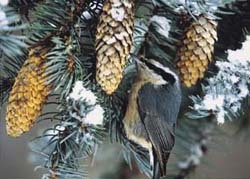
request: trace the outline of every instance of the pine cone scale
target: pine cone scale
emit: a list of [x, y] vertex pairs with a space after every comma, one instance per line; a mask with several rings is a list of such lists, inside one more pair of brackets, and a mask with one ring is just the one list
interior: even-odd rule
[[97, 61], [96, 68], [97, 70], [96, 75], [96, 79], [99, 84], [104, 91], [108, 94], [112, 94], [119, 84], [121, 80], [123, 71], [132, 45], [133, 34], [134, 22], [133, 23], [134, 15], [134, 1], [130, 0], [130, 1], [115, 0], [117, 1], [109, 0], [105, 4], [103, 8], [103, 12], [100, 17], [99, 23], [97, 29], [96, 41]]
[[29, 131], [35, 120], [40, 114], [43, 106], [45, 102], [50, 91], [50, 87], [47, 85], [45, 83], [47, 75], [45, 75], [45, 60], [42, 56], [38, 56], [33, 53], [32, 49], [28, 58], [20, 70], [18, 75], [15, 80], [15, 82], [10, 93], [10, 98], [9, 96], [7, 107], [6, 121], [7, 125], [7, 131], [8, 135], [15, 137], [19, 136], [23, 133]]
[[182, 44], [177, 53], [177, 66], [180, 72], [181, 79], [185, 86], [189, 87], [196, 84], [198, 80], [203, 78], [205, 72], [208, 67], [209, 62], [213, 61], [212, 56], [214, 49], [214, 44], [217, 39], [216, 25], [215, 21], [203, 15], [200, 15], [197, 21], [192, 22], [189, 27], [186, 28], [186, 32]]

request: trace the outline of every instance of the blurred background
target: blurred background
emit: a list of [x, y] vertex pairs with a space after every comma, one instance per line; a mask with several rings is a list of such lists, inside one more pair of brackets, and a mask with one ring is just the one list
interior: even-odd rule
[[[191, 179], [250, 179], [250, 142], [246, 137], [239, 135], [235, 135], [235, 129], [229, 124], [221, 126], [222, 132], [211, 141], [210, 147], [206, 157], [205, 158], [202, 163], [191, 177]], [[6, 134], [4, 116], [4, 112], [1, 113], [0, 128], [0, 179], [39, 179], [43, 175], [41, 170], [34, 171], [36, 165], [31, 162], [31, 152], [28, 145], [29, 141], [31, 140], [49, 124], [44, 122], [35, 125], [31, 132], [22, 136], [21, 138], [14, 139], [7, 136]], [[120, 146], [116, 144], [108, 144], [108, 142], [98, 149], [96, 157], [90, 163], [89, 178], [94, 179], [146, 179], [147, 177], [140, 174], [136, 167], [132, 172], [123, 160], [123, 157], [120, 151]], [[172, 152], [169, 165], [174, 162], [176, 153]], [[169, 169], [169, 173], [171, 173], [171, 169]]]

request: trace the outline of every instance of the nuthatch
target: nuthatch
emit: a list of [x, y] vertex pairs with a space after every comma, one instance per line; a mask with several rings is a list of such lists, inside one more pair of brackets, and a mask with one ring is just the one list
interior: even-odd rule
[[128, 139], [148, 150], [150, 157], [150, 164], [153, 169], [153, 178], [156, 179], [166, 175], [166, 167], [170, 153], [175, 143], [175, 126], [181, 102], [181, 92], [179, 79], [177, 75], [167, 67], [164, 66], [160, 63], [152, 59], [140, 58], [137, 62], [138, 75], [136, 80], [132, 87], [126, 113], [123, 122], [126, 135]]

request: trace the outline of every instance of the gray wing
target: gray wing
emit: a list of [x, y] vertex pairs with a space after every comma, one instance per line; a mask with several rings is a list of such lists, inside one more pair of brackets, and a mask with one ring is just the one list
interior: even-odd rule
[[148, 85], [143, 86], [139, 92], [137, 101], [140, 117], [144, 125], [148, 135], [149, 139], [153, 146], [153, 150], [157, 157], [159, 164], [160, 168], [160, 172], [162, 176], [166, 174], [166, 166], [169, 156], [170, 152], [173, 148], [175, 139], [174, 130], [176, 121], [179, 111], [181, 101], [181, 97], [180, 90], [176, 87], [164, 85], [164, 86], [155, 87], [150, 84], [146, 84]]

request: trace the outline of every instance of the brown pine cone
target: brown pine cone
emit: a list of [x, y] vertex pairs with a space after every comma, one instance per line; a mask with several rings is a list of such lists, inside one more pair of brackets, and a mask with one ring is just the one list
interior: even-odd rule
[[103, 8], [103, 11], [100, 17], [99, 23], [97, 28], [96, 39], [96, 50], [97, 54], [96, 77], [97, 82], [98, 82], [103, 90], [108, 94], [112, 94], [117, 88], [122, 78], [124, 69], [129, 55], [130, 50], [132, 46], [133, 35], [134, 23], [134, 0], [107, 0]]
[[209, 64], [213, 59], [214, 44], [217, 39], [217, 30], [216, 32], [217, 23], [209, 17], [202, 15], [197, 17], [198, 21], [193, 21], [190, 26], [187, 27], [185, 31], [185, 36], [182, 42], [182, 44], [178, 51], [177, 56], [177, 66], [179, 70], [181, 75], [181, 79], [185, 86], [190, 87], [196, 84], [198, 80], [203, 78], [204, 74], [207, 69]]
[[37, 117], [40, 115], [44, 104], [50, 91], [50, 88], [47, 84], [46, 86], [47, 76], [45, 73], [46, 68], [45, 64], [46, 60], [46, 54], [43, 52], [35, 52], [35, 49], [31, 49], [28, 58], [25, 62], [20, 70], [18, 75], [15, 80], [15, 82], [9, 95], [6, 118], [7, 122], [7, 134], [13, 137], [18, 137], [23, 133], [29, 131]]

